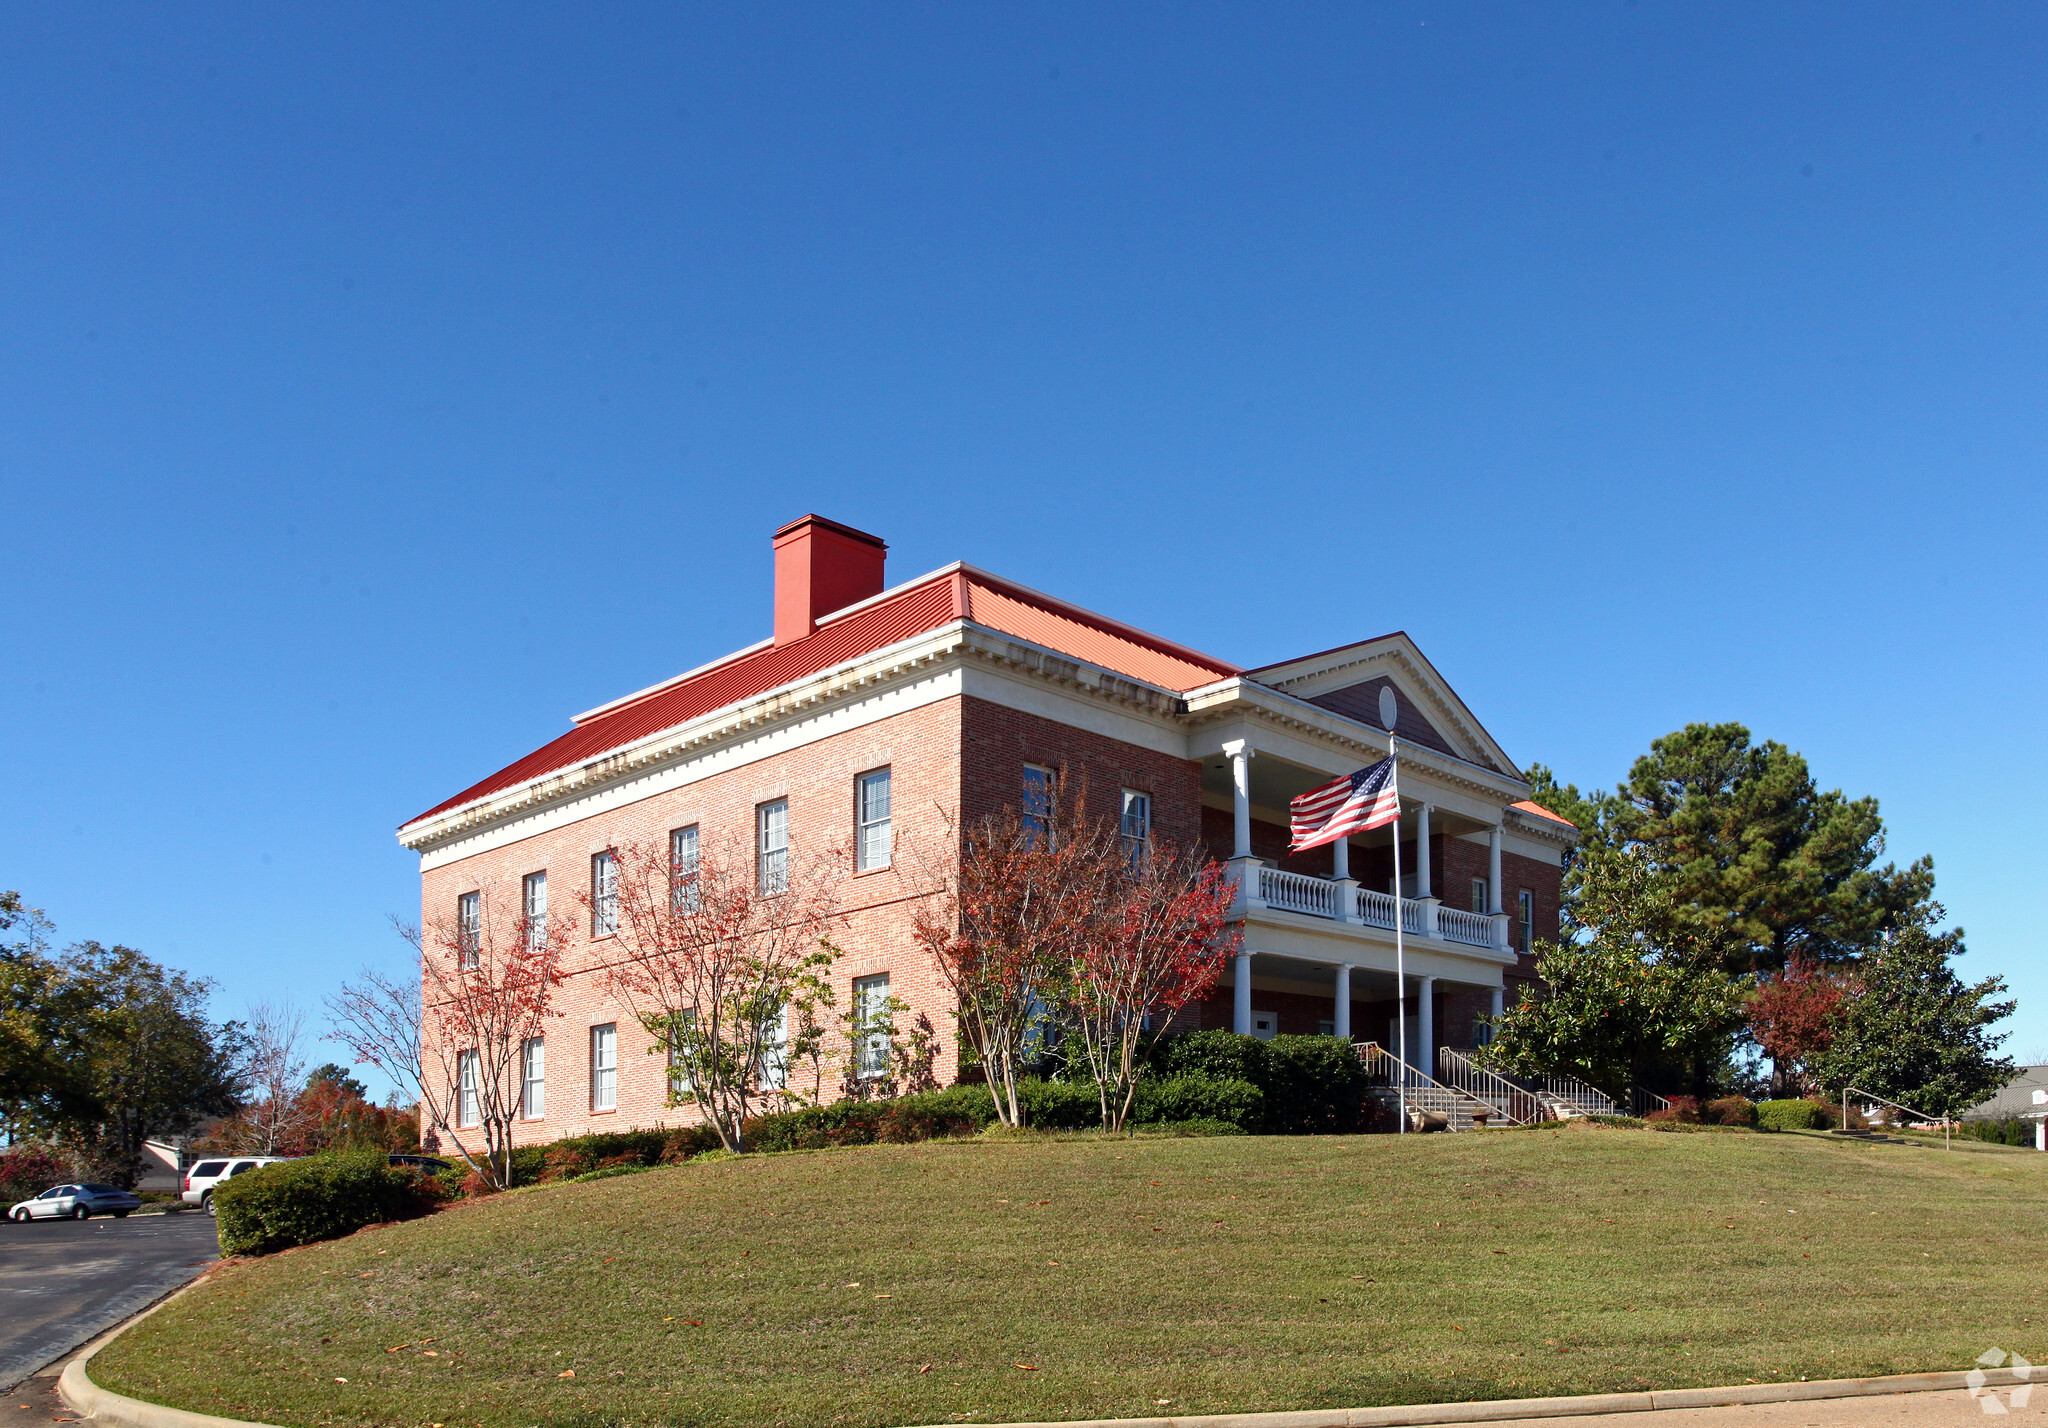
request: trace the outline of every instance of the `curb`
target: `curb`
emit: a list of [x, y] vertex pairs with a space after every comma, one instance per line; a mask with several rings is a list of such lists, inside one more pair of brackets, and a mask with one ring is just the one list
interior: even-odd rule
[[[1977, 1387], [1997, 1387], [2022, 1382], [2011, 1370], [1947, 1371], [1862, 1378], [1558, 1397], [1302, 1411], [974, 1425], [978, 1428], [1415, 1428], [1536, 1418], [1617, 1414], [1972, 1389], [1971, 1377], [1981, 1374]], [[272, 1428], [268, 1425], [179, 1410], [116, 1394], [93, 1383], [85, 1368], [92, 1357], [122, 1334], [197, 1285], [183, 1288], [93, 1341], [69, 1361], [58, 1380], [58, 1397], [79, 1414], [115, 1428]], [[956, 1423], [931, 1428], [961, 1428]]]

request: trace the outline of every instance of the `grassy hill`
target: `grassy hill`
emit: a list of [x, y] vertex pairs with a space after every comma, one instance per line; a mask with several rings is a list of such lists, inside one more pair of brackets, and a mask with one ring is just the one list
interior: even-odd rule
[[2032, 1248], [2048, 1227], [2048, 1156], [2008, 1148], [1857, 1145], [1806, 1135], [1666, 1134], [1585, 1128], [1422, 1137], [975, 1141], [722, 1160], [567, 1186], [541, 1187], [222, 1271], [95, 1360], [95, 1379], [118, 1391], [205, 1413], [290, 1425], [884, 1425], [1282, 1409], [1604, 1391], [1959, 1368], [1993, 1344], [2048, 1361]]

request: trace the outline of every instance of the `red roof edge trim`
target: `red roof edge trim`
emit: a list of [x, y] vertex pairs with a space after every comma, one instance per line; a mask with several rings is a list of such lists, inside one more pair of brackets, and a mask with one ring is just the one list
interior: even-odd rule
[[1563, 826], [1573, 828], [1577, 826], [1551, 810], [1533, 801], [1524, 800], [1511, 805], [1515, 810], [1527, 813], [1531, 813], [1557, 823]]
[[[1106, 631], [1192, 664], [1217, 670], [1219, 679], [1247, 672], [1240, 666], [1075, 604], [963, 563], [961, 569], [967, 575], [1016, 598], [1040, 605], [1082, 623], [1093, 624]], [[964, 618], [975, 618], [969, 612]]]

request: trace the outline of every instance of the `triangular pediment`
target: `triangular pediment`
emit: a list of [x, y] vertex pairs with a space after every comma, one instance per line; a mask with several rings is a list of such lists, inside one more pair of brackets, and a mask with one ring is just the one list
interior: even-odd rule
[[1406, 634], [1400, 632], [1247, 672], [1246, 677], [1347, 718], [1394, 733], [1398, 738], [1519, 778], [1519, 769]]

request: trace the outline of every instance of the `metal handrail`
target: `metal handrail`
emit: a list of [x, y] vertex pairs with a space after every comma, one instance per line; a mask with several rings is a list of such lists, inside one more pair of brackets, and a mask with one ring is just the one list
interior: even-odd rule
[[1402, 1060], [1399, 1056], [1374, 1042], [1354, 1043], [1354, 1049], [1370, 1069], [1377, 1070], [1372, 1064], [1377, 1060], [1384, 1060], [1404, 1073], [1403, 1083], [1411, 1087], [1433, 1089], [1456, 1095], [1455, 1088], [1446, 1085]]
[[1630, 1091], [1630, 1114], [1640, 1117], [1649, 1113], [1644, 1109], [1645, 1103], [1654, 1103], [1657, 1110], [1670, 1110], [1673, 1104], [1671, 1100], [1639, 1086], [1631, 1086]]
[[1441, 1046], [1438, 1050], [1439, 1071], [1449, 1074], [1451, 1087], [1491, 1106], [1513, 1124], [1526, 1125], [1545, 1118], [1542, 1102], [1535, 1094], [1490, 1070], [1481, 1067], [1462, 1051]]
[[1605, 1104], [1606, 1110], [1593, 1110], [1590, 1114], [1615, 1115], [1620, 1110], [1604, 1091], [1567, 1074], [1547, 1073], [1536, 1078], [1544, 1091], [1560, 1099], [1589, 1101], [1596, 1105]]
[[1848, 1131], [1848, 1102], [1851, 1091], [1877, 1102], [1921, 1117], [1931, 1122], [1939, 1120], [1944, 1130], [1944, 1149], [1952, 1149], [1952, 1119], [1946, 1116], [1938, 1118], [1928, 1113], [1856, 1087], [1845, 1085], [1843, 1092], [1843, 1112], [1841, 1130]]

